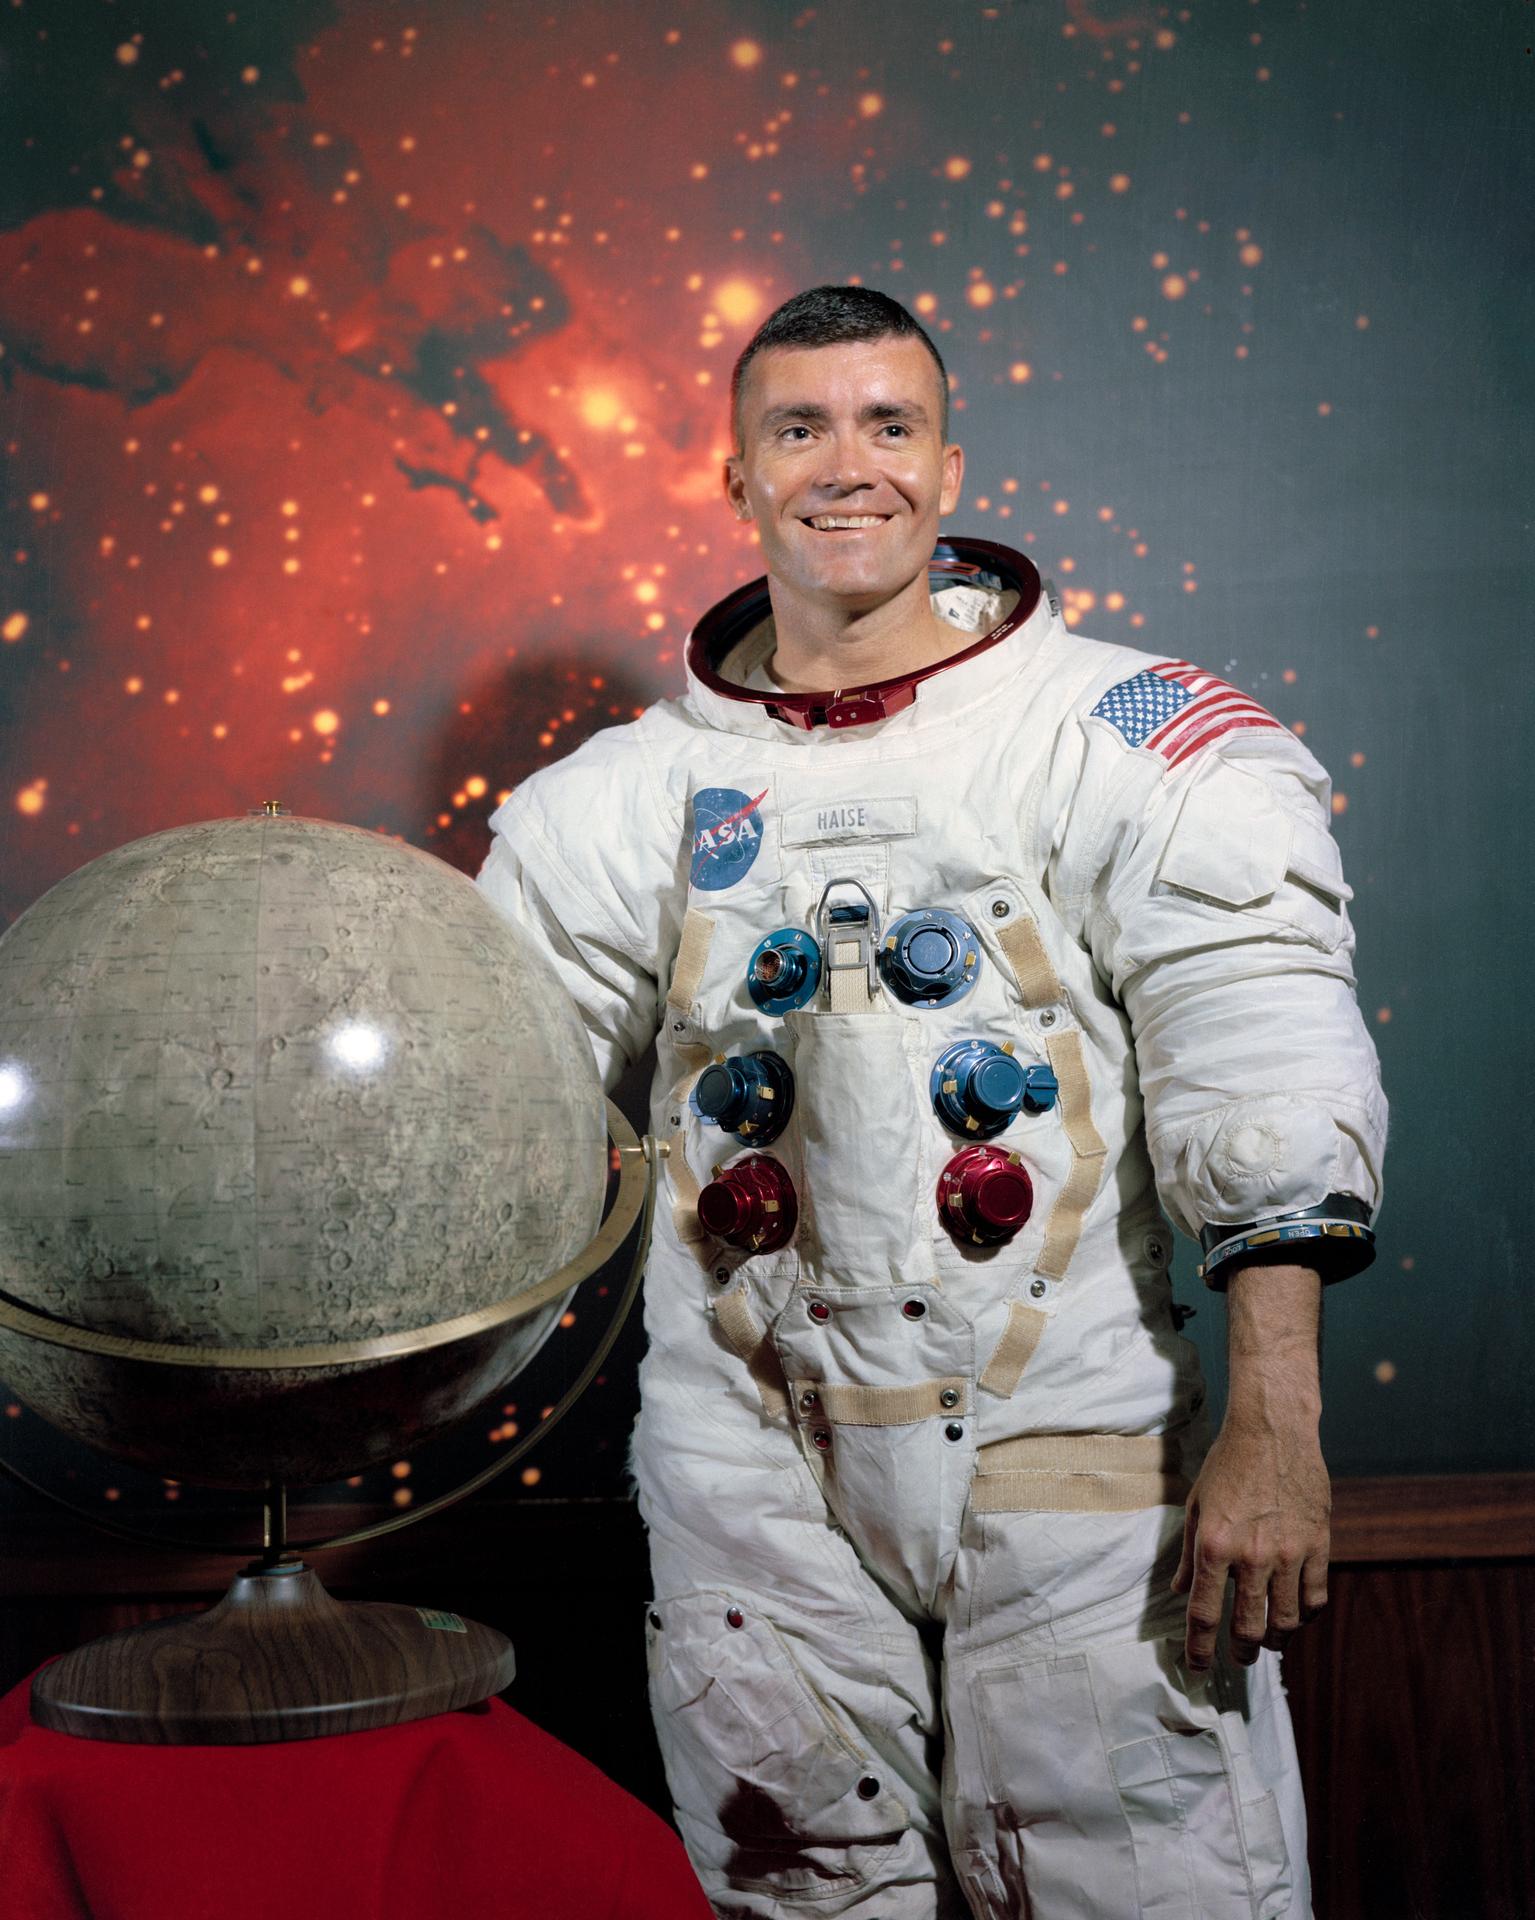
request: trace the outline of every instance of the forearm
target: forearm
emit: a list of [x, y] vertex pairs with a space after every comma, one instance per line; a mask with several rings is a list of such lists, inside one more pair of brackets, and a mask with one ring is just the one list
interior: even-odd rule
[[1229, 1379], [1226, 1426], [1257, 1432], [1317, 1433], [1321, 1410], [1319, 1343], [1321, 1316], [1321, 1281], [1314, 1270], [1296, 1265], [1242, 1267], [1230, 1277], [1227, 1293]]

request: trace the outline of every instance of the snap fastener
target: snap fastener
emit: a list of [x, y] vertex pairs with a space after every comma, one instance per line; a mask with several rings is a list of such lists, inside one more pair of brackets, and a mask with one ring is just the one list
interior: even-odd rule
[[909, 1299], [902, 1303], [901, 1310], [904, 1316], [911, 1320], [918, 1320], [924, 1317], [928, 1311], [926, 1305], [921, 1299]]
[[1031, 1297], [1038, 1299], [1043, 1298], [1048, 1290], [1046, 1282], [1040, 1279], [1036, 1279], [1031, 1284], [1029, 1290]]
[[819, 1403], [819, 1395], [813, 1390], [806, 1390], [801, 1394], [799, 1404], [803, 1410], [813, 1410]]
[[832, 1444], [832, 1437], [828, 1428], [818, 1428], [812, 1431], [812, 1441], [817, 1449], [824, 1452], [829, 1450]]
[[654, 1610], [650, 1610], [648, 1614], [648, 1620], [652, 1629], [659, 1631], [662, 1629], [662, 1619], [659, 1613]]
[[963, 1439], [964, 1433], [962, 1425], [955, 1423], [949, 1423], [944, 1430], [944, 1438], [950, 1442], [957, 1442]]
[[872, 1775], [865, 1775], [858, 1780], [856, 1789], [858, 1796], [864, 1800], [871, 1800], [877, 1797], [881, 1789], [880, 1781]]
[[681, 1033], [686, 1031], [686, 1022], [682, 1021], [673, 1021], [671, 1030], [675, 1033]]
[[821, 1324], [830, 1320], [832, 1310], [826, 1302], [818, 1299], [809, 1302], [807, 1310], [811, 1318]]
[[1003, 919], [1009, 916], [1011, 909], [1009, 903], [1004, 899], [998, 899], [992, 901], [990, 910], [994, 918]]
[[727, 1626], [733, 1629], [741, 1629], [744, 1625], [744, 1616], [741, 1609], [736, 1606], [732, 1606], [726, 1610], [725, 1618]]
[[952, 1408], [958, 1404], [961, 1395], [956, 1389], [946, 1388], [940, 1391], [940, 1404], [946, 1409]]
[[1144, 1246], [1146, 1257], [1156, 1265], [1161, 1265], [1165, 1260], [1167, 1253], [1166, 1243], [1159, 1234], [1152, 1232], [1145, 1235]]
[[1053, 1008], [1046, 1007], [1038, 1011], [1036, 1022], [1039, 1029], [1044, 1030], [1054, 1029], [1060, 1018], [1058, 1011]]

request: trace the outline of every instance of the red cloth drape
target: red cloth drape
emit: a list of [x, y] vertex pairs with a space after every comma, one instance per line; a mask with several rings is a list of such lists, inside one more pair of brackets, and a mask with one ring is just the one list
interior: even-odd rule
[[27, 1682], [0, 1699], [0, 1915], [9, 1920], [347, 1920], [708, 1920], [711, 1911], [676, 1837], [663, 1822], [589, 1763], [500, 1701], [391, 1728], [265, 1746], [169, 1747], [89, 1741], [41, 1729], [30, 1718]]

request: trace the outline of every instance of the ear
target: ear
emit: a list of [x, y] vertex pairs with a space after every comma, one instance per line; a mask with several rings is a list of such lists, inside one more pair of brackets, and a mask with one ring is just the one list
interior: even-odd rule
[[945, 516], [952, 513], [958, 505], [962, 489], [965, 462], [963, 450], [957, 443], [945, 447], [942, 458], [943, 466], [939, 505], [939, 514]]
[[749, 522], [755, 517], [747, 496], [739, 456], [733, 455], [726, 459], [722, 473], [724, 495], [736, 519], [743, 522]]

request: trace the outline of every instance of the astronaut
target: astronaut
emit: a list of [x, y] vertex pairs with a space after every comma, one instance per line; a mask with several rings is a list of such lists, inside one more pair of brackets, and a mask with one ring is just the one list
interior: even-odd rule
[[[648, 1341], [632, 1461], [651, 1546], [654, 1598], [645, 1613], [652, 1702], [680, 1830], [719, 1915], [854, 1920], [1150, 1920], [1309, 1916], [1304, 1814], [1277, 1649], [1325, 1599], [1328, 1483], [1317, 1440], [1319, 1291], [1369, 1264], [1386, 1115], [1373, 1050], [1352, 997], [1351, 936], [1324, 772], [1296, 738], [1246, 695], [1186, 663], [1082, 638], [1064, 627], [1027, 558], [938, 532], [962, 488], [937, 349], [901, 306], [870, 289], [815, 288], [769, 318], [737, 365], [728, 505], [758, 530], [768, 575], [717, 605], [688, 637], [686, 690], [531, 776], [498, 811], [480, 885], [541, 943], [581, 1011], [608, 1085], [656, 1040], [651, 1128], [670, 1148], [644, 1300]], [[1228, 1296], [1231, 1401], [1212, 1445], [1197, 1361], [1169, 1292], [1170, 1219], [1202, 1245], [1205, 1283]]]

